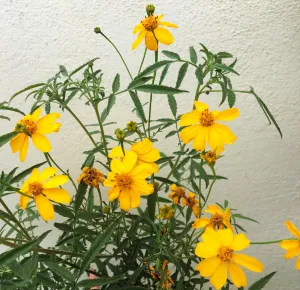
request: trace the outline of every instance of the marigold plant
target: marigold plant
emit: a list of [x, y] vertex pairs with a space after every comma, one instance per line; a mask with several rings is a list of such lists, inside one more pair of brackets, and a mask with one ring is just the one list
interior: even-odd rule
[[[164, 27], [177, 28], [176, 24], [162, 21], [163, 14], [156, 15], [154, 5], [147, 5], [145, 17], [132, 31], [138, 35], [131, 45], [133, 50], [145, 40], [144, 54], [137, 72], [133, 72], [112, 40], [97, 26], [94, 30], [100, 41], [108, 41], [123, 63], [121, 74], [116, 75], [110, 89], [102, 86], [103, 73], [95, 58], [70, 71], [61, 65], [54, 77], [22, 89], [0, 105], [0, 111], [14, 113], [10, 117], [13, 123], [0, 138], [0, 146], [10, 146], [13, 153], [20, 152], [20, 162], [32, 158], [27, 152], [30, 139], [40, 152], [41, 162], [19, 172], [17, 167], [0, 175], [0, 214], [3, 224], [0, 234], [0, 242], [8, 248], [0, 256], [0, 289], [7, 289], [178, 289], [247, 289], [248, 274], [259, 280], [249, 288], [258, 290], [265, 286], [275, 273], [265, 274], [269, 270], [259, 260], [259, 254], [254, 258], [239, 251], [256, 245], [276, 243], [286, 250], [285, 259], [297, 257], [296, 268], [300, 270], [300, 231], [288, 220], [286, 226], [294, 237], [275, 241], [252, 242], [256, 239], [255, 233], [246, 233], [244, 221], [256, 221], [230, 207], [229, 202], [220, 200], [214, 193], [214, 186], [218, 181], [226, 188], [225, 178], [218, 168], [218, 163], [226, 159], [226, 149], [240, 140], [230, 128], [232, 120], [236, 124], [244, 117], [235, 105], [241, 94], [248, 94], [283, 137], [279, 126], [265, 103], [252, 88], [245, 90], [235, 88], [232, 76], [237, 74], [237, 60], [228, 52], [212, 52], [203, 44], [190, 46], [186, 56], [165, 49], [174, 42], [174, 36]], [[51, 146], [46, 134], [54, 133], [51, 138], [61, 138], [60, 127], [65, 124], [56, 122], [61, 114], [68, 116], [88, 139], [83, 155], [75, 157], [82, 161], [82, 168], [72, 168], [79, 175], [73, 176], [69, 170], [60, 166], [62, 160], [50, 154]], [[132, 110], [136, 118], [128, 117], [128, 123], [116, 129], [112, 109], [115, 103], [122, 102], [121, 97], [132, 99]], [[94, 115], [95, 123], [85, 124], [74, 112], [75, 99], [81, 100]], [[31, 109], [25, 112], [14, 105], [15, 99], [23, 97], [32, 103]], [[162, 150], [159, 141], [172, 137], [172, 144], [178, 145], [175, 150]], [[162, 111], [154, 109], [159, 100], [156, 95], [167, 99], [169, 106]], [[195, 78], [196, 88], [184, 87], [187, 71]], [[178, 94], [190, 108], [184, 112], [177, 102]], [[176, 82], [167, 82], [166, 77], [174, 69], [177, 74]], [[49, 225], [51, 230], [44, 232], [42, 224], [55, 218], [55, 223]], [[220, 109], [208, 106], [209, 99], [220, 101]], [[13, 210], [6, 204], [8, 195], [17, 205]], [[146, 57], [154, 61], [146, 68], [144, 62]], [[130, 78], [129, 84], [121, 80], [126, 73]], [[55, 231], [60, 234], [57, 240], [49, 233]], [[161, 116], [157, 119], [153, 117], [153, 110]], [[62, 141], [60, 150], [67, 150]], [[123, 114], [129, 117], [129, 111], [123, 110]], [[43, 242], [47, 240], [48, 248]]]

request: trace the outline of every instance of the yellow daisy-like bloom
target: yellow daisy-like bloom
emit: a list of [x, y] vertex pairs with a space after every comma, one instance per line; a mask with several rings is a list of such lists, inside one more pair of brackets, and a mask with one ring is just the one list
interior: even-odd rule
[[117, 197], [120, 203], [120, 208], [127, 211], [131, 208], [137, 208], [140, 204], [140, 195], [148, 195], [154, 192], [154, 188], [153, 184], [148, 184], [145, 179], [152, 174], [152, 167], [147, 164], [141, 164], [137, 165], [138, 155], [134, 152], [130, 151], [125, 154], [123, 160], [117, 158], [113, 159], [110, 166], [111, 170], [108, 175], [106, 180], [104, 182], [105, 186], [111, 187], [108, 193], [109, 201], [114, 201]]
[[[147, 138], [146, 138], [142, 140], [142, 141], [134, 143], [129, 150], [135, 152], [138, 156], [137, 164], [146, 164], [151, 165], [153, 173], [157, 173], [158, 171], [158, 165], [154, 162], [161, 158], [160, 157], [160, 153], [158, 149], [154, 148], [153, 147], [153, 143]], [[118, 147], [113, 148], [110, 153], [109, 156], [111, 158], [123, 158], [124, 156], [123, 150], [122, 150], [121, 146], [116, 146]], [[124, 150], [126, 154], [126, 152], [128, 151]]]
[[234, 235], [232, 229], [227, 229], [216, 231], [208, 227], [201, 237], [202, 237], [203, 242], [198, 243], [196, 247], [195, 254], [199, 257], [204, 259], [197, 265], [196, 270], [198, 270], [203, 277], [209, 277], [212, 284], [216, 289], [221, 289], [225, 284], [229, 273], [231, 280], [237, 288], [243, 287], [247, 286], [247, 280], [243, 270], [242, 270], [240, 266], [244, 267], [253, 272], [262, 272], [264, 265], [256, 259], [250, 256], [240, 253], [235, 253], [249, 247], [251, 241], [243, 234]]
[[171, 191], [172, 190], [170, 194], [169, 195], [169, 199], [170, 197], [175, 205], [176, 205], [180, 202], [181, 198], [185, 197], [185, 190], [181, 187], [177, 186], [176, 184], [172, 184], [170, 187]]
[[206, 228], [221, 229], [228, 228], [232, 229], [230, 222], [231, 213], [229, 208], [226, 208], [224, 212], [218, 205], [210, 205], [207, 210], [204, 211], [207, 212], [211, 214], [211, 218], [203, 217], [195, 220], [195, 221], [192, 226], [192, 227], [197, 229], [200, 228]]
[[38, 211], [42, 218], [46, 221], [54, 219], [54, 209], [52, 203], [49, 201], [51, 200], [58, 203], [69, 203], [71, 200], [69, 193], [65, 190], [57, 187], [64, 184], [68, 181], [68, 177], [65, 175], [58, 175], [52, 176], [59, 170], [53, 167], [49, 167], [44, 169], [39, 173], [38, 169], [34, 168], [30, 176], [24, 183], [19, 190], [28, 196], [22, 195], [20, 197], [20, 207], [25, 210], [30, 199], [32, 197], [37, 207]]
[[175, 213], [174, 209], [170, 206], [164, 205], [165, 206], [160, 208], [160, 213], [156, 216], [160, 219], [171, 219], [173, 218]]
[[30, 136], [35, 147], [39, 150], [43, 152], [49, 152], [51, 149], [51, 145], [48, 139], [43, 135], [59, 131], [61, 124], [59, 123], [55, 123], [56, 119], [60, 117], [60, 113], [52, 113], [40, 118], [42, 108], [40, 107], [31, 114], [26, 115], [22, 119], [18, 121], [14, 131], [19, 132], [19, 134], [10, 141], [10, 145], [13, 153], [20, 151], [20, 161], [24, 162], [28, 149], [28, 139]]
[[296, 269], [299, 270], [300, 270], [300, 232], [296, 227], [294, 224], [289, 221], [286, 221], [285, 224], [288, 229], [292, 235], [293, 235], [298, 239], [294, 240], [285, 240], [280, 243], [281, 248], [282, 248], [287, 251], [284, 257], [286, 259], [290, 259], [295, 257], [298, 256], [298, 258], [296, 264]]
[[177, 25], [169, 22], [161, 22], [163, 15], [153, 16], [155, 15], [150, 15], [143, 20], [137, 25], [134, 27], [133, 34], [139, 33], [135, 41], [133, 42], [132, 47], [133, 50], [139, 46], [143, 39], [145, 39], [145, 44], [148, 50], [158, 51], [158, 42], [163, 43], [161, 44], [169, 45], [173, 43], [174, 39], [171, 33], [165, 28], [160, 26], [163, 26], [177, 28], [179, 27]]
[[105, 180], [104, 175], [105, 174], [101, 173], [98, 169], [91, 167], [93, 168], [88, 167], [84, 167], [82, 172], [77, 180], [79, 184], [80, 183], [82, 179], [86, 184], [95, 187], [93, 188], [98, 188], [99, 186], [99, 182], [103, 184], [104, 180]]
[[227, 109], [221, 112], [217, 111], [213, 111], [209, 112], [209, 108], [207, 104], [195, 100], [194, 104], [196, 109], [182, 116], [179, 122], [179, 126], [188, 126], [180, 132], [180, 136], [184, 143], [186, 144], [193, 140], [193, 147], [195, 150], [202, 151], [205, 149], [207, 141], [212, 150], [218, 153], [222, 152], [224, 149], [224, 144], [232, 144], [236, 139], [236, 137], [230, 129], [226, 126], [222, 124], [216, 123], [216, 121], [229, 121], [233, 120], [238, 117], [240, 113], [239, 113], [238, 109], [234, 108]]
[[189, 207], [192, 207], [192, 210], [195, 216], [198, 217], [200, 215], [199, 200], [195, 199], [196, 198], [196, 194], [189, 192], [187, 197], [184, 197], [182, 200], [182, 204]]

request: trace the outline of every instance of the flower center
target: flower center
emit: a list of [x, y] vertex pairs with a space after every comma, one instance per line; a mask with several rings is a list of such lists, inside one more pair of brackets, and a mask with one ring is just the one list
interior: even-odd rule
[[27, 119], [23, 120], [20, 120], [15, 129], [15, 131], [20, 132], [29, 133], [31, 135], [37, 130], [37, 126], [35, 122], [31, 120]]
[[185, 195], [185, 190], [182, 188], [180, 187], [176, 189], [175, 194], [176, 196], [180, 197], [184, 197]]
[[217, 213], [215, 214], [211, 217], [210, 222], [213, 226], [215, 228], [217, 228], [221, 226], [223, 222], [223, 218], [222, 215], [221, 215]]
[[195, 198], [193, 197], [186, 197], [186, 206], [193, 206], [195, 203]]
[[212, 115], [208, 110], [209, 109], [205, 109], [205, 110], [201, 112], [200, 121], [201, 125], [205, 127], [209, 127], [210, 126], [214, 123], [214, 119]]
[[117, 182], [117, 186], [121, 188], [123, 190], [130, 190], [133, 182], [131, 175], [124, 173], [120, 174], [119, 173], [116, 177]]
[[34, 183], [29, 183], [29, 192], [33, 195], [38, 195], [42, 193], [42, 188], [43, 190], [42, 184], [38, 182], [32, 182]]
[[219, 248], [218, 252], [218, 256], [222, 261], [227, 262], [231, 260], [233, 255], [233, 250], [230, 248], [226, 246], [221, 246], [223, 247]]
[[152, 31], [156, 29], [158, 25], [157, 16], [155, 16], [151, 15], [151, 16], [145, 18], [142, 22], [143, 25], [147, 31]]

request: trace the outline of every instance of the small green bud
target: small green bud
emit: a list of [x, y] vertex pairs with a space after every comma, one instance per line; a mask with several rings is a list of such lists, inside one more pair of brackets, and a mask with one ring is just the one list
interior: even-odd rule
[[96, 27], [95, 26], [94, 31], [96, 34], [100, 34], [101, 32], [101, 31], [100, 27]]
[[137, 130], [137, 123], [133, 121], [129, 121], [131, 122], [127, 123], [127, 130], [130, 132], [136, 132]]
[[123, 141], [125, 138], [125, 134], [124, 130], [123, 130], [119, 128], [118, 127], [115, 131], [115, 134], [117, 138], [119, 141]]
[[103, 212], [106, 214], [110, 213], [110, 207], [109, 206], [105, 206], [103, 209]]
[[155, 6], [152, 4], [148, 4], [146, 7], [146, 11], [148, 16], [149, 16], [153, 15], [155, 10]]

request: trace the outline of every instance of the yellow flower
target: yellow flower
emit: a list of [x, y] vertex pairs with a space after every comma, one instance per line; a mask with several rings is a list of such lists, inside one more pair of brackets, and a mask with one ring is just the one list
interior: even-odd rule
[[174, 209], [170, 206], [164, 205], [165, 206], [160, 208], [160, 213], [156, 216], [160, 219], [171, 219], [173, 218], [175, 213]]
[[20, 151], [20, 161], [24, 162], [28, 149], [28, 137], [31, 137], [34, 145], [37, 149], [43, 152], [49, 152], [51, 149], [51, 145], [48, 139], [43, 135], [59, 131], [61, 124], [59, 123], [55, 123], [56, 119], [60, 117], [60, 113], [52, 113], [40, 118], [42, 108], [40, 107], [31, 114], [26, 115], [22, 119], [18, 121], [14, 131], [19, 132], [19, 134], [10, 141], [10, 145], [13, 153]]
[[125, 154], [125, 157], [121, 160], [117, 158], [113, 159], [111, 163], [111, 171], [104, 182], [105, 186], [111, 187], [108, 193], [109, 201], [112, 201], [118, 198], [120, 203], [120, 208], [127, 211], [131, 208], [137, 208], [140, 204], [140, 195], [148, 195], [154, 192], [154, 188], [153, 184], [148, 184], [145, 179], [152, 174], [152, 167], [147, 164], [141, 164], [137, 165], [138, 155], [134, 152], [130, 151]]
[[285, 240], [280, 243], [281, 248], [285, 249], [287, 251], [284, 257], [286, 259], [290, 259], [296, 257], [294, 256], [298, 256], [298, 258], [296, 264], [296, 269], [299, 270], [300, 270], [300, 231], [296, 228], [294, 224], [289, 221], [286, 221], [285, 224], [288, 229], [292, 235], [293, 235], [298, 239], [294, 240]]
[[195, 221], [192, 226], [197, 229], [200, 228], [204, 228], [223, 229], [226, 227], [232, 229], [232, 227], [230, 223], [230, 216], [231, 216], [229, 207], [228, 209], [227, 207], [224, 212], [219, 206], [215, 205], [210, 205], [207, 210], [204, 211], [207, 212], [211, 214], [211, 218], [203, 217], [195, 220]]
[[236, 139], [236, 137], [230, 129], [226, 126], [222, 124], [217, 123], [214, 121], [228, 121], [233, 120], [239, 116], [239, 111], [235, 108], [231, 108], [220, 112], [218, 111], [213, 111], [209, 112], [209, 109], [207, 104], [197, 101], [194, 102], [196, 109], [182, 116], [179, 122], [179, 126], [188, 126], [180, 132], [180, 136], [184, 143], [186, 144], [193, 140], [193, 147], [195, 150], [202, 151], [206, 148], [206, 143], [207, 141], [211, 149], [219, 153], [224, 150], [224, 144], [232, 144]]
[[217, 159], [219, 158], [220, 154], [218, 154], [214, 151], [208, 151], [206, 152], [204, 153], [206, 154], [200, 154], [201, 159], [205, 160], [206, 161], [208, 165], [213, 165], [215, 164]]
[[187, 197], [184, 197], [182, 200], [182, 204], [189, 207], [192, 207], [192, 210], [195, 216], [198, 217], [200, 215], [199, 200], [195, 200], [196, 194], [189, 192]]
[[163, 15], [153, 16], [155, 15], [150, 15], [143, 20], [137, 25], [134, 27], [133, 34], [139, 33], [135, 41], [133, 42], [132, 47], [133, 50], [139, 46], [143, 39], [145, 39], [145, 44], [148, 50], [158, 51], [158, 42], [163, 43], [161, 44], [169, 45], [173, 43], [174, 39], [171, 33], [165, 28], [160, 26], [163, 26], [177, 28], [179, 27], [177, 25], [169, 22], [161, 22]]
[[180, 201], [181, 198], [185, 197], [185, 190], [181, 187], [177, 186], [176, 184], [172, 184], [170, 187], [172, 191], [171, 192], [169, 195], [169, 198], [171, 198], [174, 204], [177, 205]]
[[105, 180], [104, 175], [105, 174], [101, 173], [98, 169], [91, 167], [93, 168], [88, 167], [84, 167], [82, 172], [77, 180], [79, 184], [81, 181], [81, 180], [88, 185], [98, 188], [99, 186], [99, 182], [103, 184], [104, 180]]
[[222, 288], [225, 284], [229, 273], [231, 280], [237, 288], [247, 286], [247, 280], [243, 270], [239, 267], [242, 266], [253, 272], [262, 272], [264, 266], [261, 262], [254, 258], [244, 254], [235, 253], [249, 247], [250, 243], [249, 239], [243, 234], [234, 235], [232, 229], [227, 229], [216, 231], [208, 227], [204, 234], [203, 232], [202, 238], [203, 242], [198, 243], [196, 247], [195, 254], [199, 257], [204, 259], [197, 265], [196, 270], [198, 270], [203, 277], [209, 277], [212, 284], [216, 289]]
[[[135, 152], [138, 156], [138, 161], [137, 159], [138, 164], [146, 164], [151, 165], [152, 169], [152, 173], [157, 173], [158, 171], [158, 165], [154, 162], [157, 161], [160, 157], [160, 153], [158, 149], [154, 148], [153, 147], [153, 143], [147, 138], [146, 138], [140, 142], [136, 142], [131, 146], [130, 151], [131, 151]], [[109, 156], [111, 158], [123, 158], [124, 156], [123, 150], [122, 150], [121, 146], [116, 146], [118, 147], [113, 148], [110, 153]], [[124, 150], [126, 154], [126, 152], [128, 151]]]
[[53, 176], [58, 170], [52, 167], [49, 167], [44, 169], [39, 173], [38, 169], [34, 168], [29, 178], [25, 181], [20, 190], [20, 191], [29, 196], [21, 195], [20, 198], [20, 207], [25, 210], [30, 199], [32, 197], [37, 207], [38, 211], [42, 218], [46, 221], [54, 219], [54, 211], [52, 203], [49, 201], [51, 200], [58, 203], [69, 203], [71, 200], [69, 193], [65, 190], [57, 187], [67, 182], [69, 178], [65, 175], [57, 175]]

